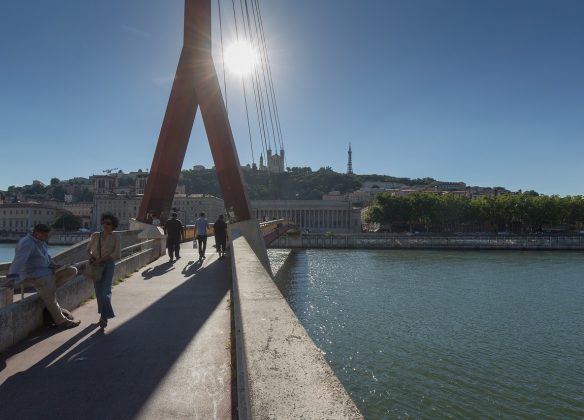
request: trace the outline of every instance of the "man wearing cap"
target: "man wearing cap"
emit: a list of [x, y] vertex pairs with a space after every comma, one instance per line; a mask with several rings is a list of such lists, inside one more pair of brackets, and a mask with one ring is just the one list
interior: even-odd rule
[[48, 252], [47, 244], [50, 228], [44, 224], [37, 224], [34, 228], [33, 233], [25, 236], [17, 243], [14, 259], [10, 266], [7, 277], [17, 283], [25, 282], [33, 285], [44, 302], [57, 327], [62, 328], [70, 328], [78, 326], [81, 321], [74, 321], [69, 311], [60, 307], [56, 299], [56, 289], [66, 283], [77, 275], [77, 270], [74, 266], [62, 267], [55, 264]]

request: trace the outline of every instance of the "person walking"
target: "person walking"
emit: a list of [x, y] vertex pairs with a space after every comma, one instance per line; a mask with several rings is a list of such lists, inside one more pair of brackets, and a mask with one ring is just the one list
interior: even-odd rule
[[219, 255], [219, 258], [223, 258], [225, 255], [226, 244], [227, 234], [227, 225], [224, 220], [224, 216], [221, 214], [215, 222], [213, 226], [216, 246], [217, 251]]
[[198, 245], [199, 256], [199, 260], [202, 260], [206, 258], [205, 255], [207, 240], [207, 229], [209, 224], [207, 219], [205, 217], [205, 213], [201, 211], [200, 217], [195, 220], [196, 234], [196, 238]]
[[106, 213], [101, 216], [102, 231], [93, 233], [90, 238], [88, 249], [90, 264], [103, 267], [100, 277], [93, 279], [96, 298], [98, 306], [98, 313], [100, 314], [99, 325], [102, 330], [106, 328], [108, 323], [108, 319], [114, 318], [115, 316], [111, 302], [112, 292], [112, 286], [115, 267], [115, 261], [121, 260], [121, 239], [119, 234], [113, 232], [118, 226], [118, 219], [114, 215]]
[[48, 252], [47, 242], [49, 237], [50, 228], [44, 224], [38, 224], [33, 228], [33, 232], [28, 234], [19, 241], [16, 247], [14, 259], [9, 268], [7, 275], [8, 280], [13, 284], [23, 283], [32, 284], [43, 301], [56, 326], [63, 329], [77, 327], [81, 322], [75, 320], [69, 311], [58, 304], [55, 291], [77, 275], [77, 268], [73, 266], [62, 266], [55, 264]]
[[165, 233], [167, 236], [167, 243], [166, 243], [169, 255], [170, 262], [173, 262], [173, 256], [178, 260], [180, 257], [179, 250], [180, 252], [180, 244], [184, 237], [183, 225], [177, 218], [177, 213], [172, 213], [171, 218], [165, 223], [164, 228]]

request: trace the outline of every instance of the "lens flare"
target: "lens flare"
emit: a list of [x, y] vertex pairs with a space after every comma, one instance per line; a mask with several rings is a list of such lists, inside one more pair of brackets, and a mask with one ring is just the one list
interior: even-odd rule
[[238, 41], [227, 48], [225, 52], [225, 65], [228, 70], [238, 75], [245, 75], [251, 72], [259, 61], [259, 57], [257, 52], [249, 42], [243, 41]]

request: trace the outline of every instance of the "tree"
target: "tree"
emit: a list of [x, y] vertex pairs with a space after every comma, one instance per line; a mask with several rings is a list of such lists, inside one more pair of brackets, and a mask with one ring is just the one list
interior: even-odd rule
[[64, 201], [64, 197], [66, 193], [66, 191], [63, 186], [59, 185], [56, 185], [52, 190], [52, 197], [59, 201]]
[[55, 186], [59, 184], [60, 182], [59, 178], [53, 177], [55, 178], [51, 178], [50, 183], [51, 186]]
[[84, 188], [81, 192], [79, 196], [77, 197], [77, 201], [82, 202], [89, 202], [93, 201], [94, 194], [91, 192], [86, 188]]
[[80, 217], [69, 214], [64, 214], [56, 220], [54, 224], [53, 223], [53, 228], [68, 231], [77, 230], [82, 227], [82, 220]]

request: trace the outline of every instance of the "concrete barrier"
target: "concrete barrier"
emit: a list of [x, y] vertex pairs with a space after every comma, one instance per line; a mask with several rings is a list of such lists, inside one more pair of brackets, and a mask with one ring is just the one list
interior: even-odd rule
[[282, 235], [271, 243], [271, 248], [318, 248], [341, 249], [441, 249], [460, 250], [464, 249], [497, 250], [584, 250], [584, 235], [527, 235], [511, 234], [507, 235], [487, 234], [466, 234], [462, 235], [450, 234], [416, 234], [412, 235], [402, 234], [369, 233], [351, 234], [333, 234], [312, 233], [308, 234]]
[[[30, 333], [43, 326], [43, 314], [44, 302], [35, 294], [22, 300], [0, 308], [0, 352], [24, 340]], [[93, 296], [94, 292], [93, 283], [82, 275], [86, 262], [76, 264], [80, 269], [81, 276], [79, 275], [57, 290], [57, 299], [62, 307], [72, 310]], [[124, 258], [116, 263], [114, 274], [114, 280], [119, 279], [155, 260], [160, 256], [160, 246], [159, 241], [153, 240], [134, 245], [142, 249]]]
[[232, 268], [237, 367], [239, 419], [259, 419], [294, 418], [317, 419], [359, 419], [363, 417], [330, 367], [293, 312], [243, 234], [238, 229], [232, 229]]

